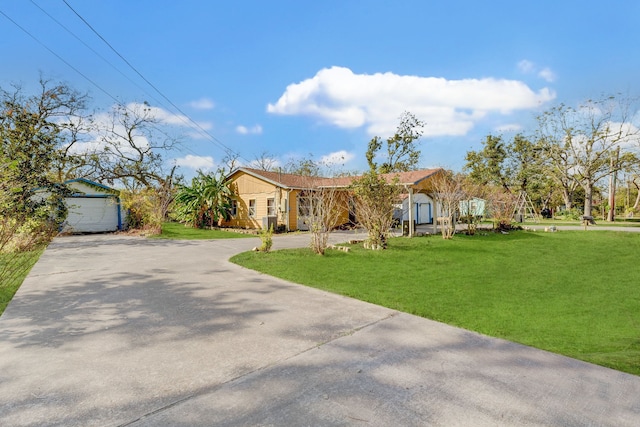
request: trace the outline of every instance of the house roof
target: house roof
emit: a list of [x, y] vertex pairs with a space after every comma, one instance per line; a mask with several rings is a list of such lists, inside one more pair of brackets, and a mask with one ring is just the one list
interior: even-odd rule
[[[311, 177], [299, 175], [241, 167], [228, 175], [229, 178], [239, 171], [241, 171], [277, 186], [287, 189], [301, 189], [313, 187], [332, 187], [345, 188], [352, 184], [359, 176], [350, 176], [330, 178], [322, 177]], [[410, 186], [415, 186], [430, 178], [444, 169], [439, 168], [427, 169], [404, 172], [390, 173], [382, 175], [388, 183], [392, 183], [397, 176], [397, 185]]]
[[287, 189], [295, 189], [308, 188], [317, 185], [317, 181], [325, 178], [311, 177], [293, 174], [284, 173], [250, 168], [241, 167], [228, 175], [230, 177], [241, 171], [277, 186]]

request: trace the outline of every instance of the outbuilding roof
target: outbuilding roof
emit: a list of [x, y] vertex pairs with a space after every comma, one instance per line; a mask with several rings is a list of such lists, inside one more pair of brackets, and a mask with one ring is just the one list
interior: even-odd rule
[[93, 188], [106, 191], [112, 193], [118, 193], [119, 191], [115, 189], [100, 183], [84, 178], [77, 178], [75, 179], [71, 179], [64, 182], [64, 184], [81, 183]]

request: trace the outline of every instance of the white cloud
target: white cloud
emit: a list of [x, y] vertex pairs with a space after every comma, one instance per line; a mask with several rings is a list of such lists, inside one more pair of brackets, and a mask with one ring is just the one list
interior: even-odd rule
[[314, 77], [298, 83], [290, 84], [277, 102], [267, 106], [267, 111], [274, 114], [312, 116], [322, 121], [341, 128], [354, 128], [365, 126], [370, 135], [389, 136], [395, 131], [400, 115], [407, 110], [426, 123], [424, 136], [465, 135], [479, 121], [489, 113], [506, 114], [516, 110], [532, 109], [555, 98], [555, 92], [545, 87], [536, 93], [521, 81], [488, 78], [478, 79], [448, 80], [441, 78], [397, 75], [392, 73], [354, 74], [349, 68], [334, 67], [320, 70]]
[[340, 166], [345, 164], [349, 162], [355, 158], [355, 154], [348, 152], [345, 150], [341, 150], [339, 151], [330, 153], [321, 157], [320, 163], [326, 166]]
[[256, 125], [250, 128], [240, 125], [236, 127], [236, 131], [237, 133], [245, 135], [250, 134], [262, 134], [263, 129], [260, 125]]
[[210, 110], [214, 108], [215, 106], [214, 102], [207, 98], [200, 98], [202, 99], [191, 101], [188, 105], [191, 107], [198, 110]]
[[627, 122], [623, 123], [619, 122], [608, 122], [603, 124], [603, 128], [608, 129], [605, 132], [607, 143], [610, 144], [619, 145], [623, 148], [628, 149], [638, 147], [638, 137], [640, 134], [640, 129], [632, 123]]
[[554, 72], [549, 68], [548, 67], [543, 69], [538, 72], [538, 76], [542, 78], [546, 81], [549, 82], [553, 82], [556, 80], [556, 76]]
[[211, 156], [204, 156], [190, 155], [180, 158], [176, 158], [174, 161], [177, 166], [189, 168], [189, 169], [207, 171], [213, 169], [215, 165], [214, 160]]
[[530, 61], [526, 60], [521, 60], [517, 65], [519, 70], [524, 74], [528, 74], [534, 71], [535, 67], [534, 63]]
[[537, 76], [550, 83], [554, 82], [556, 79], [556, 74], [549, 67], [545, 67], [541, 69], [534, 63], [528, 60], [523, 60], [517, 63], [518, 69], [524, 74], [531, 74], [535, 73]]
[[191, 123], [188, 117], [180, 114], [174, 114], [162, 108], [134, 102], [126, 105], [126, 109], [140, 116], [152, 117], [153, 118], [164, 124], [184, 126], [191, 126]]

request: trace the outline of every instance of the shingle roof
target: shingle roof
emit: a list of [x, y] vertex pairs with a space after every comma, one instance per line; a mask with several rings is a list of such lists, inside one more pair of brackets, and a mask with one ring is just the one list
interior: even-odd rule
[[242, 167], [236, 171], [242, 171], [256, 177], [260, 178], [273, 184], [285, 188], [307, 188], [316, 186], [318, 181], [324, 180], [325, 178], [311, 177], [285, 173]]
[[[242, 167], [228, 175], [230, 176], [238, 171], [242, 171], [258, 178], [260, 178], [273, 184], [288, 189], [300, 189], [314, 187], [347, 187], [360, 176], [351, 176], [331, 178], [319, 177], [311, 177], [299, 175]], [[433, 176], [443, 169], [438, 168], [434, 169], [426, 169], [413, 171], [384, 174], [382, 175], [390, 184], [397, 176], [399, 185], [416, 185], [422, 181]]]

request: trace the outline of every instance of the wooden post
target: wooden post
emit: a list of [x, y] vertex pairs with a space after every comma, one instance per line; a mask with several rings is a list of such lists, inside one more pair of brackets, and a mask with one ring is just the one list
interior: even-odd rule
[[414, 233], [414, 222], [413, 201], [413, 188], [409, 187], [408, 190], [408, 208], [409, 230], [408, 237], [413, 237]]

